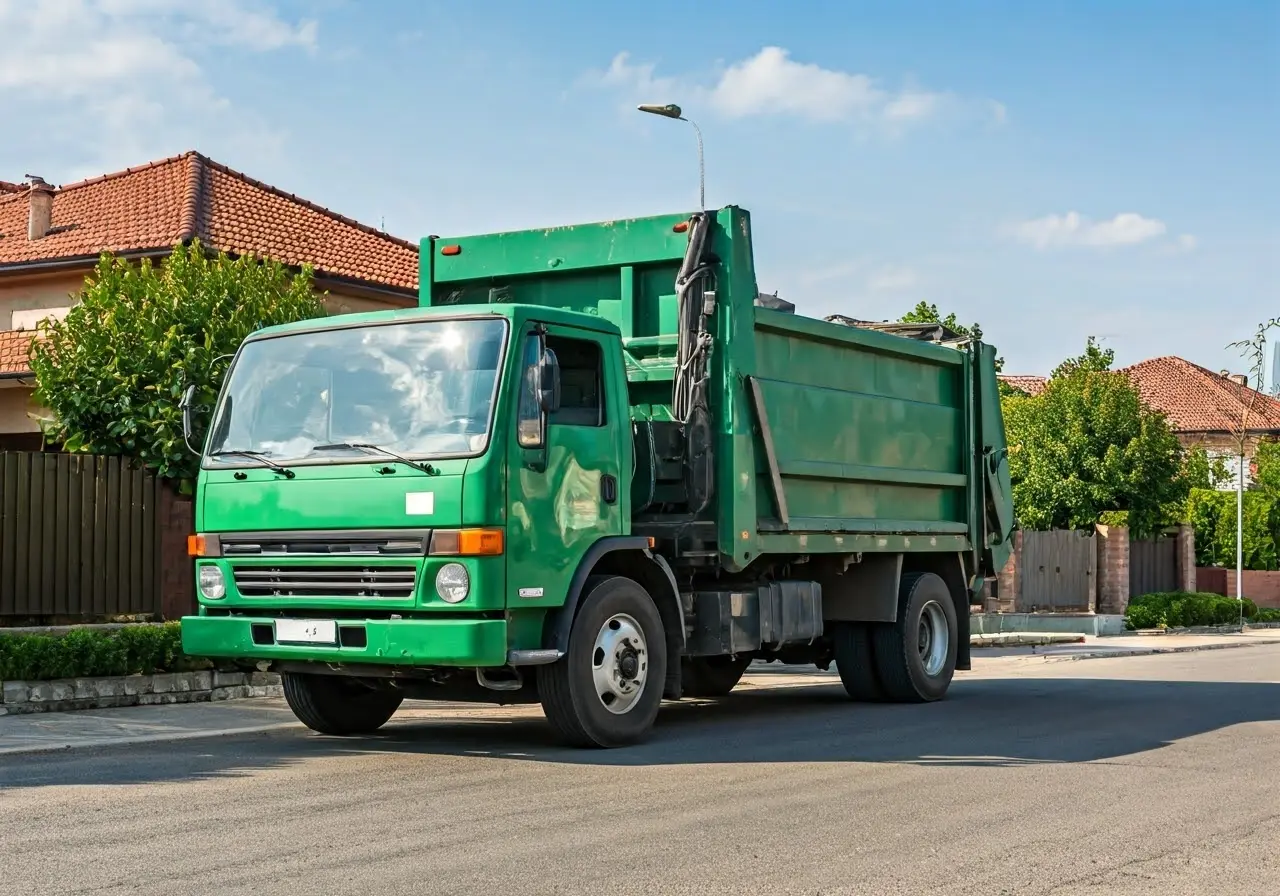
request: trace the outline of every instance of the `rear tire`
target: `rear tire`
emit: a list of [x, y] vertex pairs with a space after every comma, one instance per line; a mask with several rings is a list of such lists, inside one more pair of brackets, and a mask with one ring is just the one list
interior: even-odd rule
[[858, 702], [882, 702], [885, 698], [884, 689], [878, 677], [871, 633], [872, 624], [861, 622], [845, 622], [839, 624], [833, 634], [833, 650], [839, 676], [848, 696]]
[[372, 733], [386, 723], [398, 709], [404, 698], [397, 690], [372, 688], [354, 679], [338, 676], [292, 673], [286, 672], [281, 676], [284, 695], [289, 706], [299, 720], [309, 728], [323, 734], [342, 736]]
[[891, 624], [875, 624], [872, 630], [872, 647], [877, 675], [887, 698], [895, 702], [929, 702], [941, 699], [948, 689], [954, 674], [957, 656], [958, 624], [952, 595], [941, 578], [931, 572], [903, 575], [899, 591], [898, 620]]
[[727, 696], [739, 682], [751, 662], [751, 657], [712, 656], [687, 659], [682, 671], [683, 695], [694, 698], [711, 698]]
[[552, 665], [540, 668], [538, 678], [539, 695], [546, 717], [562, 740], [573, 746], [611, 747], [640, 742], [652, 728], [662, 700], [667, 661], [665, 632], [658, 610], [648, 592], [634, 580], [618, 576], [592, 578], [572, 626], [567, 654]]

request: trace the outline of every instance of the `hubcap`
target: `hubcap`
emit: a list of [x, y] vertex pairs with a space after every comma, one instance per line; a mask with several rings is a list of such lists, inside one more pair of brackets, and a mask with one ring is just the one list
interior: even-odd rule
[[628, 614], [615, 614], [604, 623], [596, 638], [592, 658], [592, 673], [596, 694], [605, 708], [615, 714], [624, 714], [632, 708], [643, 692], [647, 678], [648, 658], [646, 644], [640, 625]]
[[918, 647], [925, 673], [931, 677], [937, 676], [944, 668], [949, 648], [950, 634], [942, 607], [935, 601], [929, 601], [922, 609], [919, 626]]

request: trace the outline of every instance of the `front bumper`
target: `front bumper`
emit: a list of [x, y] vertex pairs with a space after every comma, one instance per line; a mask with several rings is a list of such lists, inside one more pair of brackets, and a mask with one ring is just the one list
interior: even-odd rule
[[507, 621], [500, 619], [457, 619], [341, 620], [341, 625], [363, 628], [365, 637], [363, 646], [268, 644], [254, 642], [254, 626], [260, 626], [274, 631], [275, 618], [240, 616], [188, 616], [181, 619], [182, 646], [187, 655], [248, 660], [284, 660], [429, 666], [503, 666], [507, 660]]

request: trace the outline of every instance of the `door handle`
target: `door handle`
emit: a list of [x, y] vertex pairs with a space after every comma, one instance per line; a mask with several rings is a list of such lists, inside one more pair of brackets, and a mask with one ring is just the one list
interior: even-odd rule
[[610, 474], [603, 474], [600, 482], [601, 496], [605, 503], [611, 505], [615, 503], [617, 499], [617, 478]]

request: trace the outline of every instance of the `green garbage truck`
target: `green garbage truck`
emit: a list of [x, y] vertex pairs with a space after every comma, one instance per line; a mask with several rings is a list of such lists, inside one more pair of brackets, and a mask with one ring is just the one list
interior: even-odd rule
[[203, 445], [191, 546], [199, 609], [181, 621], [186, 652], [278, 671], [289, 706], [307, 727], [335, 736], [373, 732], [407, 699], [540, 703], [552, 727], [568, 744], [608, 747], [636, 742], [652, 731], [662, 700], [724, 697], [754, 661], [834, 667], [853, 700], [929, 703], [945, 696], [956, 670], [969, 668], [969, 606], [1008, 557], [1014, 520], [993, 347], [941, 331], [908, 334], [804, 316], [756, 285], [749, 211], [730, 205], [711, 211], [422, 241], [419, 308], [337, 316], [259, 330], [238, 347], [206, 428], [190, 414], [192, 437]]

